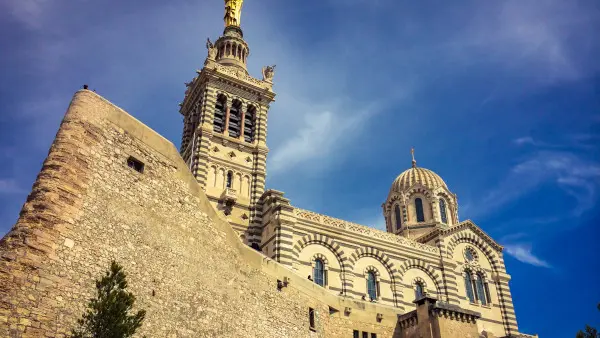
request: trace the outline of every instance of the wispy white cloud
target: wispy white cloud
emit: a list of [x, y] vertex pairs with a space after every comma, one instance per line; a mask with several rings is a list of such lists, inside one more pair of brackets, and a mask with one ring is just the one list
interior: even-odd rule
[[508, 244], [504, 246], [506, 253], [518, 260], [524, 263], [539, 267], [550, 268], [552, 267], [549, 263], [533, 254], [531, 246], [527, 244]]
[[[569, 80], [589, 75], [591, 70], [599, 70], [589, 52], [594, 46], [586, 36], [577, 33], [592, 28], [596, 18], [593, 11], [584, 11], [577, 3], [552, 0], [538, 3], [510, 0], [493, 3], [487, 2], [488, 6], [481, 6], [468, 29], [469, 33], [464, 36], [466, 44], [486, 52], [486, 59], [496, 61], [509, 71], [516, 72], [525, 72], [534, 76], [534, 80], [549, 83], [561, 80]], [[583, 53], [577, 54], [571, 53], [574, 46]]]
[[542, 184], [549, 183], [554, 184], [576, 199], [578, 205], [563, 216], [579, 216], [593, 207], [598, 199], [598, 190], [600, 186], [600, 165], [586, 160], [575, 154], [569, 152], [553, 151], [539, 151], [527, 159], [515, 165], [504, 180], [484, 197], [478, 207], [469, 209], [469, 218], [498, 210], [503, 206], [524, 196], [531, 192]]
[[42, 25], [42, 17], [46, 7], [46, 5], [51, 1], [47, 0], [8, 0], [0, 5], [0, 8], [4, 8], [6, 12], [11, 14], [14, 19], [28, 27], [34, 29], [39, 29]]
[[533, 138], [529, 136], [524, 136], [526, 137], [520, 137], [516, 139], [513, 140], [514, 143], [518, 145], [523, 145], [528, 144], [535, 145], [536, 143]]
[[321, 113], [306, 112], [301, 114], [304, 118], [303, 125], [297, 125], [297, 130], [286, 140], [276, 148], [269, 160], [269, 168], [275, 175], [300, 165], [303, 171], [326, 168], [333, 161], [342, 158], [345, 152], [343, 148], [352, 140], [356, 140], [358, 132], [367, 127], [368, 118], [379, 112], [372, 104], [369, 108], [356, 112], [344, 110], [341, 114], [339, 110], [335, 113], [329, 110]]
[[0, 194], [16, 194], [23, 193], [24, 189], [23, 188], [19, 186], [18, 182], [14, 179], [8, 178], [3, 178], [5, 179], [0, 179]]
[[589, 149], [596, 146], [596, 142], [600, 137], [597, 135], [586, 133], [578, 133], [576, 134], [565, 135], [561, 141], [556, 143], [543, 142], [530, 136], [519, 137], [513, 140], [513, 143], [518, 146], [528, 146], [537, 148], [552, 149], [562, 149], [567, 150], [576, 148], [585, 149]]

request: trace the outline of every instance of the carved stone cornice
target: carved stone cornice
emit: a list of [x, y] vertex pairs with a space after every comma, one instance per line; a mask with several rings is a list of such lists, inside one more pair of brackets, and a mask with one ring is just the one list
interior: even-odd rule
[[458, 306], [445, 303], [437, 303], [431, 307], [430, 312], [433, 316], [441, 317], [452, 320], [470, 323], [476, 323], [477, 319], [481, 318], [481, 314], [477, 312], [463, 309]]
[[382, 240], [431, 253], [439, 254], [439, 250], [437, 247], [417, 242], [407, 238], [394, 234], [379, 230], [366, 226], [323, 215], [306, 210], [296, 208], [295, 211], [297, 218], [327, 226], [339, 228], [374, 239]]
[[225, 66], [217, 63], [211, 60], [207, 60], [204, 67], [201, 71], [197, 71], [199, 74], [204, 71], [217, 74], [234, 82], [243, 84], [266, 94], [271, 94], [273, 99], [275, 95], [272, 90], [273, 84], [270, 82], [260, 80], [251, 76], [244, 70], [238, 67]]

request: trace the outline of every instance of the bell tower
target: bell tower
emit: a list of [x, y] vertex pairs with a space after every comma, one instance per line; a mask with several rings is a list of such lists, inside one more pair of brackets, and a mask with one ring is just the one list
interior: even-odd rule
[[268, 109], [275, 97], [272, 87], [275, 66], [263, 67], [261, 80], [253, 77], [247, 72], [247, 59], [251, 51], [244, 39], [240, 24], [242, 0], [225, 0], [225, 28], [222, 36], [213, 43], [207, 38], [206, 47], [208, 52], [202, 69], [197, 71], [197, 76], [187, 83], [184, 100], [180, 105], [180, 113], [184, 116], [183, 131], [180, 153], [215, 208], [225, 216], [235, 230], [239, 232], [246, 244], [260, 243], [261, 227], [261, 211], [256, 208], [257, 202], [265, 190], [267, 145], [266, 145]]

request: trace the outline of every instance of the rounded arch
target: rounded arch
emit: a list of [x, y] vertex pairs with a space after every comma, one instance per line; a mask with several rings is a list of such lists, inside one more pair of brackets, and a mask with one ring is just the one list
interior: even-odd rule
[[342, 272], [347, 270], [346, 268], [348, 267], [347, 262], [348, 260], [343, 251], [340, 245], [332, 239], [324, 235], [318, 234], [309, 234], [304, 236], [294, 245], [293, 250], [293, 255], [295, 260], [297, 261], [299, 257], [301, 251], [307, 246], [311, 244], [319, 244], [324, 246], [333, 252], [337, 259], [342, 270]]
[[415, 195], [421, 195], [425, 196], [428, 200], [432, 198], [432, 192], [428, 189], [424, 187], [420, 186], [416, 186], [412, 188], [407, 192], [407, 199], [412, 201], [412, 197]]
[[[433, 192], [425, 187], [418, 185], [409, 190], [407, 193], [406, 205], [407, 209], [408, 222], [414, 223], [419, 222], [431, 222], [434, 218], [434, 212], [433, 208], [435, 207], [431, 202], [435, 200]], [[420, 203], [417, 201], [420, 200]]]
[[386, 212], [390, 212], [392, 211], [392, 207], [396, 202], [401, 205], [404, 204], [404, 199], [399, 194], [395, 193], [392, 196], [388, 197], [388, 199], [385, 205], [385, 210]]
[[375, 248], [371, 247], [362, 247], [358, 249], [351, 255], [349, 265], [352, 272], [356, 263], [360, 258], [365, 257], [372, 257], [379, 261], [388, 271], [393, 283], [400, 280], [396, 269], [392, 261], [386, 254], [379, 250]]
[[407, 271], [412, 268], [420, 269], [432, 279], [437, 293], [439, 294], [443, 293], [440, 287], [444, 284], [440, 276], [431, 266], [427, 264], [423, 261], [419, 259], [409, 259], [404, 262], [399, 268], [399, 272], [401, 279]]
[[[423, 296], [428, 294], [427, 284], [425, 280], [418, 276], [414, 278], [413, 279], [411, 283], [411, 284], [415, 293], [416, 298]], [[436, 291], [439, 293], [439, 290]]]
[[467, 271], [469, 271], [473, 274], [482, 274], [482, 275], [485, 279], [489, 279], [489, 275], [486, 271], [486, 270], [481, 267], [477, 265], [465, 264], [461, 264], [463, 265], [459, 265], [453, 270], [458, 274], [456, 275], [460, 275]]
[[324, 255], [320, 253], [315, 253], [311, 258], [311, 264], [314, 264], [316, 260], [321, 260], [323, 264], [327, 265], [329, 264], [328, 260], [325, 255]]
[[224, 104], [226, 104], [231, 98], [232, 97], [228, 93], [224, 91], [218, 90], [216, 93], [216, 101], [220, 101]]
[[455, 234], [450, 240], [448, 246], [448, 257], [453, 257], [456, 246], [461, 243], [468, 243], [478, 248], [484, 253], [485, 257], [489, 262], [495, 272], [499, 272], [500, 268], [499, 261], [495, 252], [485, 241], [475, 234], [468, 232], [462, 232]]
[[458, 206], [456, 200], [456, 195], [454, 195], [447, 190], [440, 188], [435, 195], [439, 199], [444, 199], [446, 204], [448, 221], [448, 225], [453, 225], [459, 222], [456, 217]]
[[380, 277], [380, 273], [378, 269], [375, 267], [371, 265], [368, 265], [364, 270], [363, 274], [366, 275], [370, 272], [372, 272], [376, 277]]
[[426, 281], [422, 278], [418, 276], [412, 280], [411, 284], [414, 288], [417, 284], [421, 284], [425, 289], [427, 286], [427, 285]]

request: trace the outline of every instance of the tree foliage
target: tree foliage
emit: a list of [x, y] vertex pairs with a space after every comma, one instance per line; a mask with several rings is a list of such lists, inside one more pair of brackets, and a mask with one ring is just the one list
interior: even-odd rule
[[[588, 325], [586, 325], [586, 327], [585, 332], [580, 330], [576, 335], [576, 338], [600, 338], [600, 335], [597, 329]], [[600, 302], [597, 306], [597, 307], [600, 312]]]
[[109, 271], [100, 280], [96, 280], [96, 288], [97, 293], [96, 298], [90, 299], [86, 313], [78, 321], [77, 328], [72, 330], [72, 338], [122, 338], [131, 337], [141, 325], [146, 313], [144, 310], [140, 310], [135, 314], [130, 314], [136, 297], [131, 293], [126, 291], [127, 286], [126, 275], [120, 265], [113, 261]]

